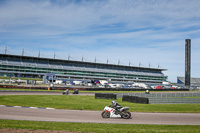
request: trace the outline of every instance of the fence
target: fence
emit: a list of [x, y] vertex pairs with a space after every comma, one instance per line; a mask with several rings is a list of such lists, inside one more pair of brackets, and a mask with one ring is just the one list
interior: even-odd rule
[[172, 98], [175, 97], [173, 98], [180, 97], [178, 98], [183, 97], [200, 97], [200, 93], [198, 92], [191, 92], [189, 93], [152, 93], [148, 94], [142, 93], [117, 93], [117, 98], [121, 98], [124, 96], [122, 95], [136, 96], [140, 97], [155, 98], [170, 98], [168, 97]]
[[147, 98], [149, 99], [149, 103], [152, 104], [195, 104], [200, 103], [200, 98]]
[[[182, 102], [182, 104], [186, 103], [184, 104], [200, 103], [200, 98], [194, 98], [196, 97], [200, 97], [200, 93], [198, 92], [192, 92], [190, 93], [153, 93], [149, 94], [141, 93], [117, 93], [117, 98], [124, 98], [122, 97], [129, 95], [127, 96], [132, 96], [139, 97], [148, 98], [148, 103], [151, 104], [181, 104]], [[182, 98], [184, 97], [193, 97], [191, 98]]]
[[[187, 104], [192, 104], [199, 103], [200, 105], [200, 98], [194, 98], [200, 96], [200, 93], [196, 92], [193, 92], [189, 93], [154, 93], [150, 94], [138, 93], [119, 93], [115, 94], [111, 93], [95, 93], [95, 99], [111, 99], [122, 98], [122, 101], [134, 102], [135, 103], [152, 104]], [[192, 98], [180, 98], [182, 97], [194, 97]]]

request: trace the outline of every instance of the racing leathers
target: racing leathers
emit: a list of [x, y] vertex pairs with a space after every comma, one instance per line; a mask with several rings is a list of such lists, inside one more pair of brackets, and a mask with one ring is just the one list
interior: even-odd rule
[[110, 107], [115, 109], [115, 112], [113, 112], [117, 115], [118, 115], [120, 111], [118, 110], [123, 107], [120, 105], [116, 102], [116, 103], [109, 106]]

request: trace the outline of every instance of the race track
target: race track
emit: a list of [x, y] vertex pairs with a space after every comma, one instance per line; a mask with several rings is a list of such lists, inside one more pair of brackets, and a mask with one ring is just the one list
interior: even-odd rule
[[101, 117], [101, 111], [84, 111], [76, 110], [48, 109], [42, 109], [26, 108], [12, 107], [8, 107], [0, 106], [0, 119], [19, 120], [41, 121], [45, 121], [64, 122], [69, 122], [100, 123], [108, 123], [129, 124], [154, 124], [175, 125], [200, 125], [200, 114], [190, 113], [141, 113], [131, 112], [132, 114], [132, 119], [111, 118], [105, 119]]
[[[19, 120], [41, 121], [45, 121], [64, 122], [71, 122], [92, 123], [108, 123], [129, 124], [144, 124], [175, 125], [200, 125], [200, 113], [147, 113], [131, 112], [132, 116], [132, 119], [111, 118], [105, 119], [101, 117], [101, 112], [103, 111], [87, 111], [75, 110], [53, 109], [44, 109], [32, 108], [12, 107], [0, 106], [0, 119]], [[62, 93], [58, 93], [56, 92], [52, 93], [46, 92], [0, 92], [0, 95], [25, 95], [23, 94], [32, 95], [62, 95]], [[95, 93], [91, 94], [92, 93], [87, 94], [82, 93], [77, 95], [95, 95], [93, 94]]]

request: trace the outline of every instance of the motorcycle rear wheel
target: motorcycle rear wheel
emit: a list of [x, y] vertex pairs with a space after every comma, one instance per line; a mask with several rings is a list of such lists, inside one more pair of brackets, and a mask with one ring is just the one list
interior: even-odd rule
[[131, 113], [127, 111], [126, 112], [122, 112], [122, 118], [125, 119], [130, 119], [131, 117]]
[[101, 114], [102, 118], [110, 118], [110, 112], [105, 112], [104, 110]]

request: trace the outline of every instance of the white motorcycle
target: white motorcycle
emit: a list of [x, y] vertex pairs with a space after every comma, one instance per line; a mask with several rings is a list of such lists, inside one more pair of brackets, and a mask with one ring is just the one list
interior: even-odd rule
[[130, 119], [131, 117], [131, 113], [126, 110], [129, 110], [129, 107], [123, 107], [118, 110], [115, 110], [115, 109], [108, 106], [107, 105], [104, 109], [104, 110], [101, 114], [102, 117], [105, 118], [117, 118]]

